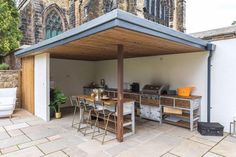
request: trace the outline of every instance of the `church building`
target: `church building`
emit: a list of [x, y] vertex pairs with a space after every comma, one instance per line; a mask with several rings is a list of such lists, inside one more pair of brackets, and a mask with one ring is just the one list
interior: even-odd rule
[[118, 8], [131, 13], [135, 15], [158, 23], [182, 32], [185, 32], [185, 0], [18, 0], [17, 5], [20, 13], [21, 23], [20, 29], [21, 29], [23, 34], [23, 38], [20, 45], [32, 45], [37, 43], [43, 40], [48, 39], [68, 30], [79, 26], [84, 23], [87, 22], [112, 10]]

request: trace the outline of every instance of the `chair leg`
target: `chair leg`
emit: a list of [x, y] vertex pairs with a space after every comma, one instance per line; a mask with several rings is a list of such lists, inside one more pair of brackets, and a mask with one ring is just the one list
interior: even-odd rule
[[[79, 119], [79, 125], [77, 131], [77, 132], [80, 131], [82, 121], [83, 120]], [[79, 117], [84, 117], [84, 111], [83, 113], [79, 113], [83, 115]]]
[[114, 114], [114, 121], [115, 125], [114, 123], [115, 131], [115, 135], [117, 131], [117, 125], [116, 116]]
[[110, 115], [108, 115], [105, 128], [105, 132], [103, 136], [102, 144], [103, 146], [105, 139], [106, 134], [107, 136], [107, 130], [110, 119]]
[[87, 129], [89, 126], [90, 121], [91, 117], [91, 110], [90, 110], [88, 115], [88, 119], [86, 121], [86, 127], [84, 133], [84, 137], [86, 135]]
[[[97, 114], [95, 123], [93, 131], [92, 138], [93, 139], [95, 134], [95, 130], [97, 126], [98, 119], [99, 115]], [[98, 127], [98, 131], [100, 132], [99, 129]]]
[[74, 109], [74, 111], [72, 123], [72, 128], [74, 126], [75, 114], [76, 114], [77, 106], [75, 106]]

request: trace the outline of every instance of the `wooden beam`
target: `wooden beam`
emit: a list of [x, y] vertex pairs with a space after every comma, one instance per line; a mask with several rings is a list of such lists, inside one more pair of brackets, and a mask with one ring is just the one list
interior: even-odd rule
[[117, 139], [119, 142], [123, 142], [123, 75], [124, 71], [123, 70], [124, 63], [123, 58], [124, 60], [124, 50], [123, 45], [117, 45], [117, 57], [118, 55], [117, 62], [117, 74], [118, 92], [118, 99], [117, 116]]

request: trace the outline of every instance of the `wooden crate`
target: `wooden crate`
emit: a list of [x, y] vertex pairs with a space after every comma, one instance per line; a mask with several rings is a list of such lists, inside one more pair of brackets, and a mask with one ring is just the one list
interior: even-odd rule
[[161, 98], [160, 101], [161, 104], [167, 106], [172, 106], [173, 108], [174, 104], [174, 99], [170, 98]]
[[145, 98], [141, 98], [141, 104], [145, 105], [158, 106], [159, 106], [159, 101], [157, 100]]
[[180, 100], [176, 99], [175, 102], [175, 106], [181, 108], [188, 108], [189, 109], [191, 107], [190, 102], [189, 100]]

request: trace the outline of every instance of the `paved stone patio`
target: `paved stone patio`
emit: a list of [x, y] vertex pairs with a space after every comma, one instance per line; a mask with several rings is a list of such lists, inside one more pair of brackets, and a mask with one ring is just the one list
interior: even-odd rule
[[208, 137], [199, 135], [197, 132], [191, 132], [186, 129], [181, 128], [165, 124], [160, 125], [159, 123], [141, 119], [137, 119], [136, 130], [137, 130], [136, 134], [125, 139], [124, 143], [119, 143], [115, 140], [108, 142], [103, 145], [95, 140], [91, 140], [91, 135], [84, 136], [71, 127], [72, 114], [68, 114], [59, 120], [53, 120], [49, 122], [46, 122], [30, 114], [24, 110], [15, 110], [15, 113], [12, 119], [0, 119], [0, 157], [25, 157], [30, 156], [35, 157], [39, 157], [43, 156], [48, 157], [98, 157], [111, 157], [115, 156], [120, 157], [159, 157], [157, 156], [166, 157], [209, 157], [236, 157], [236, 138], [229, 137], [226, 133], [224, 137]]

